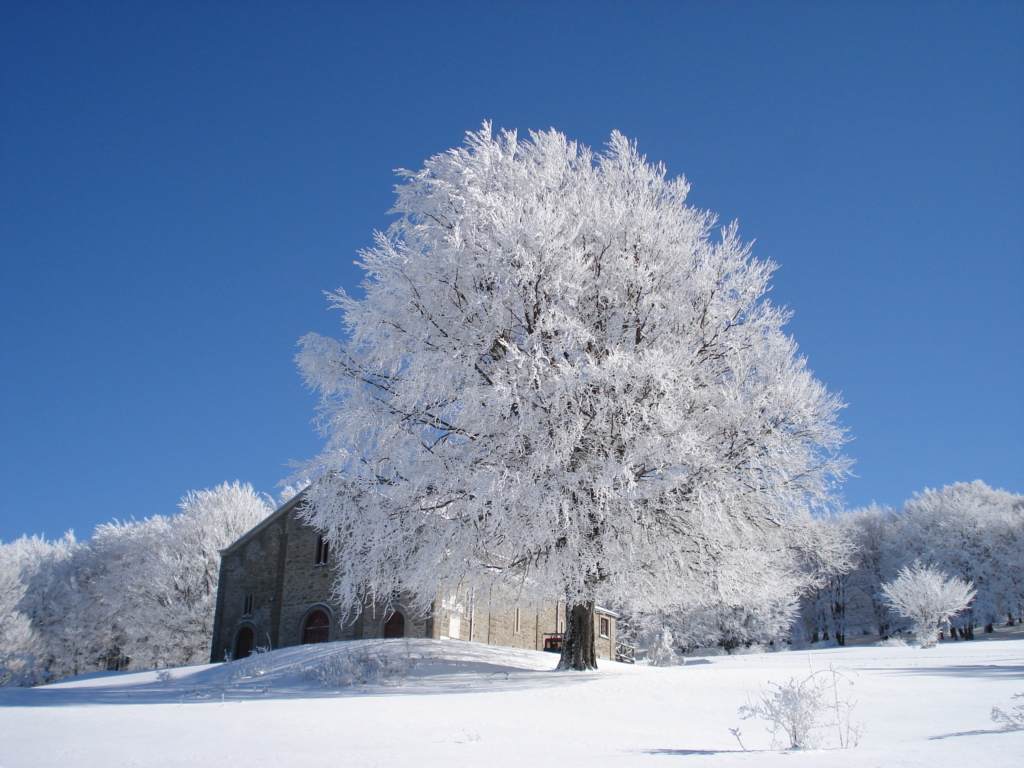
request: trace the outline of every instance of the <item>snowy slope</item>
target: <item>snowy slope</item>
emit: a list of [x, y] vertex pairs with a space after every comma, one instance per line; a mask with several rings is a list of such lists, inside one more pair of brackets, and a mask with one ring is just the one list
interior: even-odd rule
[[[685, 666], [665, 669], [604, 662], [597, 673], [555, 673], [555, 655], [448, 641], [366, 641], [284, 649], [230, 664], [180, 668], [162, 676], [155, 672], [91, 675], [36, 689], [0, 689], [0, 768], [49, 766], [416, 766], [426, 767], [555, 765], [622, 766], [931, 766], [980, 759], [1016, 766], [1024, 755], [1024, 732], [998, 732], [988, 716], [993, 705], [1009, 709], [1013, 693], [1024, 691], [1024, 637], [1004, 634], [974, 642], [945, 643], [934, 649], [864, 647], [694, 659]], [[766, 751], [771, 741], [761, 722], [740, 719], [736, 710], [762, 686], [836, 666], [853, 681], [854, 719], [866, 726], [857, 748], [795, 752]], [[351, 655], [387, 659], [392, 678], [343, 688], [322, 686], [309, 670]], [[729, 729], [740, 728], [745, 752]]]

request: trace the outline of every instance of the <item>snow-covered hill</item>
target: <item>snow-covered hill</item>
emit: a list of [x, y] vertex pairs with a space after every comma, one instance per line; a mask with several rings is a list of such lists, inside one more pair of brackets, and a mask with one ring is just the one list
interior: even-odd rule
[[[594, 673], [555, 673], [555, 655], [452, 641], [370, 641], [289, 648], [228, 664], [195, 666], [166, 671], [85, 676], [34, 689], [0, 689], [0, 767], [55, 766], [353, 766], [626, 766], [930, 766], [983, 759], [994, 764], [1015, 765], [1024, 753], [1024, 731], [1000, 732], [988, 717], [993, 705], [1010, 710], [1012, 694], [1024, 691], [1024, 636], [1003, 633], [972, 642], [944, 643], [935, 649], [864, 647], [692, 659], [684, 667], [658, 668], [604, 662]], [[782, 683], [836, 667], [854, 684], [845, 689], [856, 703], [851, 720], [865, 727], [859, 746], [849, 750], [768, 751], [771, 740], [762, 721], [741, 720], [736, 710], [771, 682]], [[821, 734], [834, 745], [837, 737], [826, 730]], [[738, 728], [744, 749], [730, 730]]]

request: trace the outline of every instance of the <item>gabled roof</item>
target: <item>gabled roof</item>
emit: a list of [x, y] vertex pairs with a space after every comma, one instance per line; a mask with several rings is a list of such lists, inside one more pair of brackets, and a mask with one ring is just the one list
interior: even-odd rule
[[305, 498], [305, 490], [298, 493], [263, 520], [227, 547], [219, 551], [222, 557], [226, 556], [286, 516], [302, 503]]

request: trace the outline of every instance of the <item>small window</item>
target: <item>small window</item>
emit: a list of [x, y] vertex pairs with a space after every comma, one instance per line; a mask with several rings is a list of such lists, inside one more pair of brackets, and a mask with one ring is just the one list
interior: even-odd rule
[[514, 615], [514, 633], [521, 633], [521, 613], [519, 608], [516, 608]]
[[320, 535], [317, 540], [314, 565], [325, 565], [328, 563], [329, 555], [330, 542]]
[[254, 595], [250, 593], [244, 596], [243, 605], [243, 616], [249, 616], [252, 614], [253, 610]]
[[601, 616], [600, 621], [600, 637], [609, 637], [610, 631], [610, 619]]

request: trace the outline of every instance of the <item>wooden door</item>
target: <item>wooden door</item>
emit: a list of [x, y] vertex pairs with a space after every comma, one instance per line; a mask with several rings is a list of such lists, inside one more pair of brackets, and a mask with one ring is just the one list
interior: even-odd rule
[[386, 620], [383, 626], [383, 638], [400, 638], [405, 637], [405, 619], [401, 612], [396, 611]]

